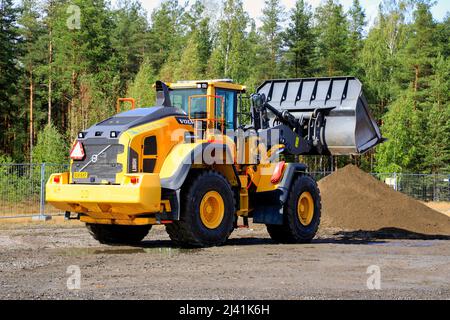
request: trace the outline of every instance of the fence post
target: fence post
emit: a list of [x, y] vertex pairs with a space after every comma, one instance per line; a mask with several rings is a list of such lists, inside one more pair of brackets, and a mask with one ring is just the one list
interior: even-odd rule
[[397, 191], [398, 191], [398, 177], [396, 172], [394, 172], [394, 190]]
[[45, 188], [46, 182], [45, 177], [46, 169], [46, 165], [47, 164], [43, 163], [40, 166], [40, 211], [38, 216], [35, 216], [31, 219], [41, 221], [47, 221], [52, 219], [52, 217], [48, 215], [45, 215]]

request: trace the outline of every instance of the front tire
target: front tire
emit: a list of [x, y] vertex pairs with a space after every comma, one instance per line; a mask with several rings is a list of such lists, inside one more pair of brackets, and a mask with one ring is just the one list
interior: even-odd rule
[[189, 179], [182, 190], [181, 209], [180, 221], [175, 221], [171, 224], [166, 225], [166, 230], [173, 242], [177, 245], [184, 247], [209, 247], [222, 245], [227, 241], [233, 230], [234, 226], [235, 205], [234, 194], [230, 184], [221, 174], [213, 171], [209, 171], [195, 175]]
[[306, 175], [301, 175], [294, 180], [287, 202], [284, 209], [283, 225], [267, 225], [267, 229], [271, 237], [275, 242], [284, 243], [310, 243], [316, 235], [320, 224], [321, 214], [321, 198], [320, 191], [315, 180], [311, 177]]
[[151, 225], [145, 226], [133, 226], [111, 225], [90, 224], [86, 224], [86, 226], [93, 238], [103, 244], [116, 245], [132, 245], [137, 244], [143, 240], [148, 234], [152, 227]]

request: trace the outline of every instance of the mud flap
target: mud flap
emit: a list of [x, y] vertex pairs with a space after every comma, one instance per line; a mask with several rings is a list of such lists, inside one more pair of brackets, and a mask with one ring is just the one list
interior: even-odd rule
[[255, 209], [253, 213], [253, 223], [258, 224], [283, 225], [283, 206], [277, 205], [273, 205], [271, 206], [261, 206]]

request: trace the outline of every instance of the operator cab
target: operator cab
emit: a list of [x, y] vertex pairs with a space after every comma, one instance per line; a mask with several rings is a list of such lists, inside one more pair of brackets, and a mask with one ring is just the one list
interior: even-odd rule
[[237, 127], [238, 102], [242, 94], [246, 92], [246, 87], [241, 85], [235, 84], [230, 79], [222, 79], [218, 80], [182, 81], [168, 84], [171, 102], [173, 106], [181, 109], [187, 113], [189, 117], [197, 123], [201, 123], [203, 129], [217, 129], [222, 131], [231, 130], [235, 130]]

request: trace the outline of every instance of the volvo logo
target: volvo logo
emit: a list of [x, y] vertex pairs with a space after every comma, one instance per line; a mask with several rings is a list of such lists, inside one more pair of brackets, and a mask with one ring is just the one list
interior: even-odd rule
[[178, 117], [176, 118], [178, 122], [182, 125], [188, 125], [192, 126], [194, 125], [194, 121], [188, 118], [180, 117]]
[[97, 163], [98, 159], [98, 155], [93, 155], [91, 158], [91, 162], [93, 163]]
[[91, 157], [89, 162], [79, 170], [81, 172], [91, 164], [94, 164], [98, 162], [99, 156], [103, 155], [108, 149], [112, 147], [112, 145], [109, 145], [100, 152], [99, 153], [94, 155]]

